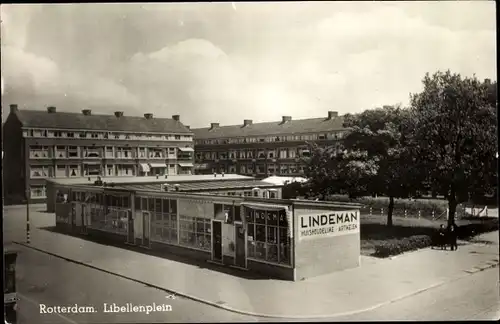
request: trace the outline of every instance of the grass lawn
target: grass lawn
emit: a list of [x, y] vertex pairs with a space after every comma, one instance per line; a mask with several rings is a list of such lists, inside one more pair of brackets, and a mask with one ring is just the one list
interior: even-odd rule
[[[365, 215], [361, 214], [361, 255], [372, 255], [375, 251], [375, 245], [393, 239], [400, 239], [416, 235], [428, 235], [433, 236], [441, 224], [446, 225], [446, 219], [435, 221], [424, 218], [415, 218], [393, 217], [393, 226], [390, 228], [386, 227], [387, 217], [378, 215]], [[458, 219], [456, 222], [458, 226], [486, 222], [496, 222], [498, 225], [498, 218], [480, 218]]]

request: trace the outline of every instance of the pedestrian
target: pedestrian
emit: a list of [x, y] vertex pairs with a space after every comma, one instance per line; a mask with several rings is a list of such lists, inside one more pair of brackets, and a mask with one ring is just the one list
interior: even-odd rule
[[438, 233], [438, 238], [437, 236], [438, 243], [437, 241], [438, 246], [442, 249], [446, 249], [446, 232], [445, 228], [443, 224], [441, 224]]
[[452, 251], [454, 250], [458, 250], [458, 246], [457, 241], [458, 234], [457, 232], [458, 228], [454, 221], [450, 226], [449, 224], [448, 233], [448, 237], [450, 246]]

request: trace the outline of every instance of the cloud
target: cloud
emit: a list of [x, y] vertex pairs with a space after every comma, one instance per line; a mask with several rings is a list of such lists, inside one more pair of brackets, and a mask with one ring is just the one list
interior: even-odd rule
[[[2, 27], [2, 53], [4, 57], [6, 96], [14, 102], [30, 99], [35, 106], [59, 100], [66, 110], [78, 110], [83, 106], [95, 106], [109, 111], [120, 107], [129, 114], [142, 113], [146, 110], [161, 116], [180, 114], [183, 121], [193, 127], [205, 126], [212, 122], [235, 124], [247, 118], [257, 121], [278, 120], [283, 115], [292, 115], [294, 119], [325, 115], [328, 110], [351, 113], [386, 104], [407, 103], [410, 92], [419, 92], [424, 73], [448, 69], [469, 76], [475, 73], [478, 77], [496, 79], [496, 35], [493, 5], [451, 2], [441, 3], [307, 3], [238, 3], [236, 12], [230, 3], [100, 5], [40, 6], [27, 13], [9, 5], [7, 22]], [[455, 13], [456, 19], [448, 19], [446, 13]]]

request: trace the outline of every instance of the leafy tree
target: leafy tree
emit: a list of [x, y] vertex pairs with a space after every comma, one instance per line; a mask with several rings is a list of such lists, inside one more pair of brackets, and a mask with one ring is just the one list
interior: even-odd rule
[[352, 130], [345, 139], [344, 144], [349, 151], [363, 152], [365, 163], [372, 165], [374, 171], [370, 175], [368, 191], [375, 194], [385, 195], [389, 197], [389, 205], [387, 211], [387, 225], [392, 226], [393, 222], [394, 198], [407, 197], [415, 190], [414, 181], [416, 177], [412, 176], [412, 157], [410, 147], [409, 123], [411, 122], [410, 111], [399, 106], [383, 106], [385, 107], [364, 111], [363, 113], [346, 118], [344, 125]]
[[496, 177], [497, 163], [495, 155], [497, 151], [496, 120], [497, 107], [496, 96], [492, 94], [490, 82], [480, 82], [476, 77], [470, 78], [463, 78], [458, 74], [453, 74], [448, 71], [425, 76], [423, 80], [424, 88], [422, 92], [411, 96], [411, 106], [414, 132], [413, 141], [415, 150], [414, 154], [417, 159], [417, 164], [424, 174], [433, 190], [443, 194], [447, 198], [449, 207], [448, 224], [454, 222], [456, 208], [459, 203], [466, 201], [471, 197], [484, 194], [496, 186]]
[[386, 106], [382, 108], [367, 110], [360, 114], [345, 116], [344, 127], [349, 128], [349, 133], [344, 139], [342, 145], [335, 147], [326, 147], [312, 146], [312, 155], [306, 173], [315, 189], [324, 194], [335, 192], [347, 192], [352, 198], [369, 193], [388, 195], [390, 199], [388, 209], [388, 226], [393, 226], [392, 216], [394, 208], [394, 198], [407, 196], [412, 188], [411, 183], [410, 168], [411, 156], [408, 149], [409, 137], [407, 133], [409, 118], [409, 110], [391, 106]]

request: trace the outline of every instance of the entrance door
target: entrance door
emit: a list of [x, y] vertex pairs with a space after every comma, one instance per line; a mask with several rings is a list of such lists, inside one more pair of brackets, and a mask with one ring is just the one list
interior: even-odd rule
[[246, 268], [246, 241], [245, 236], [244, 225], [240, 222], [235, 222], [235, 266], [243, 268]]
[[212, 260], [220, 262], [222, 262], [222, 221], [218, 220], [212, 220]]
[[70, 213], [70, 220], [71, 230], [74, 230], [76, 226], [76, 219], [77, 215], [76, 210], [77, 210], [76, 205], [76, 203], [73, 203], [71, 215]]
[[148, 212], [143, 212], [143, 234], [142, 245], [149, 248], [150, 246], [150, 213]]
[[87, 234], [87, 218], [88, 206], [84, 204], [83, 203], [81, 210], [81, 234]]
[[127, 242], [130, 244], [135, 244], [134, 231], [134, 225], [133, 214], [131, 210], [130, 210], [126, 213], [128, 213], [127, 218], [128, 219], [127, 226], [127, 233], [128, 231]]

